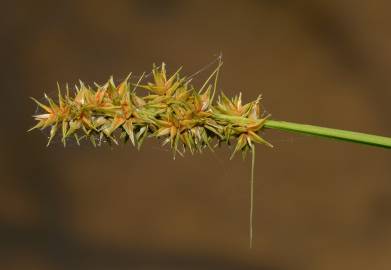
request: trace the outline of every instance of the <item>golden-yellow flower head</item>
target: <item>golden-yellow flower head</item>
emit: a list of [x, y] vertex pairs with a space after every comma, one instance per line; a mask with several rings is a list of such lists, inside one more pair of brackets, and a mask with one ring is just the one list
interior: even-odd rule
[[[267, 117], [260, 117], [260, 96], [254, 101], [242, 105], [241, 93], [231, 99], [222, 94], [217, 97], [217, 102], [213, 104], [216, 92], [217, 80], [221, 62], [200, 89], [190, 84], [190, 79], [179, 76], [180, 69], [169, 77], [164, 63], [160, 67], [154, 66], [152, 72], [152, 80], [144, 84], [140, 83], [141, 79], [135, 85], [129, 82], [131, 74], [117, 86], [112, 77], [105, 85], [97, 85], [93, 88], [80, 83], [72, 96], [67, 89], [63, 94], [59, 86], [57, 102], [45, 94], [46, 105], [32, 98], [44, 112], [33, 116], [38, 123], [30, 130], [38, 128], [43, 129], [51, 127], [48, 146], [57, 133], [61, 133], [63, 145], [71, 136], [78, 142], [83, 139], [89, 139], [94, 146], [99, 145], [103, 141], [118, 143], [118, 140], [130, 141], [135, 146], [140, 147], [146, 137], [163, 138], [163, 144], [170, 144], [175, 157], [176, 152], [182, 155], [188, 149], [191, 153], [200, 152], [205, 148], [211, 149], [223, 142], [228, 143], [236, 140], [236, 145], [232, 156], [239, 151], [252, 150], [253, 143], [270, 144], [258, 135]], [[145, 91], [143, 95], [136, 95], [137, 86]]]

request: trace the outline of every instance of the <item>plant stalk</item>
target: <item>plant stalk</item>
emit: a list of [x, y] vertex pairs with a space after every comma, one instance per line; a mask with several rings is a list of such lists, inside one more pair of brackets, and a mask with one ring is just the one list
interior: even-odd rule
[[264, 124], [264, 128], [268, 128], [280, 130], [317, 136], [358, 143], [386, 148], [391, 148], [391, 138], [387, 137], [356, 132], [336, 129], [304, 124], [295, 123], [283, 121], [273, 120], [266, 120]]

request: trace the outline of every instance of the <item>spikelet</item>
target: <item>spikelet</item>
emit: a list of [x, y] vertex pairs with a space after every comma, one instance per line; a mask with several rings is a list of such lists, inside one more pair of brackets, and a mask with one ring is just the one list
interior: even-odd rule
[[[32, 98], [42, 110], [41, 114], [32, 116], [38, 123], [29, 130], [50, 128], [48, 146], [58, 132], [62, 137], [62, 142], [65, 146], [68, 139], [73, 138], [78, 142], [86, 138], [95, 146], [105, 141], [117, 144], [119, 140], [129, 141], [139, 149], [146, 137], [163, 138], [163, 145], [169, 144], [175, 157], [176, 152], [181, 155], [187, 150], [192, 153], [201, 152], [206, 148], [212, 149], [222, 143], [237, 142], [231, 158], [239, 151], [246, 152], [253, 149], [253, 142], [272, 146], [258, 134], [262, 128], [267, 117], [260, 117], [260, 97], [253, 101], [243, 105], [241, 94], [230, 99], [222, 93], [217, 98], [217, 103], [213, 104], [220, 64], [209, 77], [202, 87], [198, 89], [190, 84], [190, 79], [179, 76], [180, 69], [170, 76], [167, 75], [164, 62], [160, 67], [154, 66], [152, 72], [152, 80], [144, 84], [133, 84], [129, 82], [131, 74], [117, 86], [112, 78], [102, 86], [96, 84], [95, 88], [91, 88], [80, 81], [80, 85], [75, 87], [75, 93], [71, 97], [68, 86], [64, 94], [58, 86], [58, 101], [53, 100], [45, 94], [46, 105]], [[137, 95], [135, 91], [138, 86], [144, 91], [145, 95]], [[214, 85], [210, 82], [214, 79]]]

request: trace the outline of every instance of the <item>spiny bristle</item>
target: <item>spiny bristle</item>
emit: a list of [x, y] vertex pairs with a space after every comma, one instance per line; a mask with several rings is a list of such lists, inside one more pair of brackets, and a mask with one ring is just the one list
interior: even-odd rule
[[[39, 122], [31, 129], [51, 127], [48, 145], [59, 131], [62, 135], [62, 141], [65, 146], [67, 138], [74, 137], [77, 142], [83, 139], [89, 139], [94, 146], [103, 139], [116, 143], [120, 139], [126, 142], [130, 140], [133, 145], [140, 148], [146, 137], [164, 138], [163, 143], [171, 146], [174, 156], [177, 152], [182, 155], [187, 148], [191, 153], [202, 152], [206, 147], [212, 150], [215, 145], [237, 141], [231, 158], [239, 151], [246, 152], [253, 149], [253, 143], [259, 143], [272, 146], [257, 134], [262, 128], [267, 117], [260, 117], [260, 97], [253, 101], [243, 105], [241, 94], [230, 99], [222, 93], [217, 98], [217, 104], [212, 104], [215, 95], [218, 75], [221, 63], [218, 66], [199, 89], [190, 84], [190, 80], [179, 75], [180, 68], [172, 76], [167, 76], [164, 62], [160, 67], [154, 66], [152, 71], [153, 79], [147, 83], [141, 84], [141, 77], [135, 85], [129, 82], [131, 74], [122, 82], [116, 86], [112, 77], [102, 86], [96, 84], [94, 89], [80, 81], [80, 86], [76, 86], [74, 97], [69, 96], [68, 87], [64, 96], [58, 85], [58, 104], [45, 94], [46, 105], [32, 98], [44, 112], [32, 117]], [[137, 95], [135, 91], [137, 86], [147, 92], [143, 95]], [[215, 83], [209, 83], [213, 78]]]

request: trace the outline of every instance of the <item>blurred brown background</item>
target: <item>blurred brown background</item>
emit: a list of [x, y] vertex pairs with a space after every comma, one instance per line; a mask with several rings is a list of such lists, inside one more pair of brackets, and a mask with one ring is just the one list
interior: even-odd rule
[[[212, 61], [220, 51], [225, 55], [220, 86], [229, 96], [242, 90], [245, 100], [254, 99], [259, 93], [263, 93], [265, 109], [279, 119], [368, 132], [390, 136], [391, 58], [390, 1], [321, 0], [215, 1], [8, 1], [2, 5], [1, 26], [1, 75], [0, 234], [0, 269], [320, 269], [391, 269], [391, 152], [381, 149], [267, 130], [265, 136], [275, 145], [275, 149], [258, 146], [256, 163], [254, 249], [248, 249], [248, 223], [250, 162], [239, 159], [228, 161], [230, 149], [172, 160], [171, 153], [152, 140], [148, 140], [140, 153], [128, 146], [94, 148], [89, 145], [64, 147], [58, 142], [46, 149], [46, 133], [25, 131], [34, 123], [31, 117], [37, 107], [27, 97], [42, 97], [43, 91], [54, 94], [57, 82], [75, 84], [79, 78], [90, 84], [95, 81], [102, 83], [112, 74], [119, 81], [132, 71], [138, 74], [150, 70], [153, 62], [166, 61], [171, 72], [183, 64], [185, 74], [193, 73]], [[208, 73], [200, 73], [199, 79], [205, 79]]]

